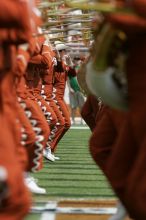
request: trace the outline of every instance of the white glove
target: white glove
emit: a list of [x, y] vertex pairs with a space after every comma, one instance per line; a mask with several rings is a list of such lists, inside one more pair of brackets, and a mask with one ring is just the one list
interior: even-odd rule
[[54, 66], [57, 66], [57, 60], [54, 56], [52, 60]]
[[25, 51], [27, 51], [29, 47], [29, 44], [27, 43], [23, 43], [25, 44], [20, 44], [19, 47], [20, 48], [24, 50]]

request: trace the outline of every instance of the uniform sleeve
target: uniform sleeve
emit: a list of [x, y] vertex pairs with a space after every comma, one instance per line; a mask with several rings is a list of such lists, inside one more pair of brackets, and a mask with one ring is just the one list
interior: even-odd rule
[[41, 53], [43, 58], [43, 62], [48, 66], [48, 68], [52, 67], [53, 61], [55, 57], [55, 55], [51, 48], [51, 46], [44, 44], [42, 49], [42, 53]]
[[[5, 29], [5, 33], [1, 35], [0, 34], [0, 39], [2, 42], [6, 42], [8, 43], [17, 45], [22, 44], [28, 42], [29, 42], [29, 40], [31, 37], [31, 32], [27, 30], [26, 31], [18, 29], [19, 30], [15, 29]], [[0, 32], [1, 34], [1, 30]]]
[[145, 17], [146, 19], [146, 0], [133, 0], [133, 6], [136, 12], [141, 16]]
[[18, 28], [22, 28], [22, 29], [26, 28], [28, 21], [29, 16], [28, 3], [24, 0], [25, 1], [15, 0], [4, 0], [6, 1], [1, 1], [0, 14], [0, 28], [11, 28], [13, 27]]
[[6, 1], [1, 1], [0, 14], [0, 38], [1, 42], [4, 42], [12, 44], [20, 44], [26, 42], [30, 39], [32, 35], [31, 22], [30, 17], [29, 8], [28, 4], [26, 0], [21, 1], [19, 0], [4, 0]]
[[77, 75], [75, 68], [69, 67], [68, 74], [68, 76], [76, 77]]
[[17, 59], [16, 70], [15, 72], [17, 76], [21, 76], [25, 73], [29, 59], [30, 59], [30, 54], [26, 51], [24, 51], [24, 50], [20, 48], [18, 51]]
[[42, 55], [38, 54], [38, 55], [33, 56], [30, 60], [29, 62], [35, 64], [43, 64], [43, 59]]
[[134, 1], [129, 1], [131, 2], [129, 6], [130, 7], [134, 10], [135, 14], [125, 14], [119, 13], [115, 14], [111, 14], [106, 17], [109, 22], [110, 22], [117, 27], [127, 32], [128, 33], [140, 33], [146, 31], [146, 0], [132, 0]]
[[137, 15], [131, 15], [119, 13], [120, 14], [111, 15], [107, 16], [107, 21], [108, 21], [114, 25], [115, 27], [119, 28], [128, 33], [138, 33], [146, 31], [146, 20], [143, 18]]
[[96, 125], [96, 120], [97, 114], [99, 110], [99, 107], [97, 99], [92, 95], [89, 95], [87, 98], [87, 99], [83, 106], [81, 111], [81, 115], [84, 120], [87, 124], [91, 130], [92, 131], [93, 131]]

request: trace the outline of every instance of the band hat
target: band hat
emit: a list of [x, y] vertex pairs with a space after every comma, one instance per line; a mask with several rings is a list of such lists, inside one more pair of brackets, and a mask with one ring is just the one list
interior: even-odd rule
[[58, 40], [54, 42], [55, 45], [59, 44], [63, 44], [63, 42], [62, 41], [58, 41]]
[[56, 41], [54, 42], [56, 50], [60, 51], [58, 50], [65, 50], [70, 48], [67, 46], [67, 45], [60, 41]]

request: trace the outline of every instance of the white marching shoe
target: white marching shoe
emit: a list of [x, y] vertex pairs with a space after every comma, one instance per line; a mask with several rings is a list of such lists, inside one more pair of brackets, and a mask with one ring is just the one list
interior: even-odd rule
[[53, 154], [51, 155], [53, 155], [55, 160], [60, 160], [60, 157], [56, 156]]
[[42, 188], [37, 185], [37, 180], [32, 177], [28, 176], [30, 177], [25, 177], [25, 183], [30, 192], [37, 194], [46, 194], [46, 189]]
[[118, 202], [117, 206], [117, 210], [115, 214], [111, 217], [107, 220], [124, 220], [127, 216], [127, 212], [125, 208], [124, 207], [121, 202]]
[[48, 148], [44, 149], [43, 154], [45, 158], [53, 162], [55, 161], [54, 155], [51, 153], [51, 148], [50, 147], [46, 147]]

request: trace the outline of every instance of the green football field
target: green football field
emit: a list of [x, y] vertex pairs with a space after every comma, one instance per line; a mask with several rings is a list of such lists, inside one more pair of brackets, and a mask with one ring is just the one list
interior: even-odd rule
[[[47, 195], [33, 195], [34, 204], [44, 204], [49, 201], [53, 201], [68, 200], [90, 200], [107, 199], [111, 199], [115, 198], [114, 194], [109, 185], [105, 177], [101, 171], [96, 165], [92, 159], [89, 152], [88, 143], [91, 133], [89, 129], [85, 126], [82, 127], [78, 126], [76, 127], [72, 127], [66, 134], [60, 142], [57, 149], [56, 156], [60, 156], [60, 160], [56, 160], [55, 162], [50, 162], [44, 159], [44, 168], [39, 172], [33, 175], [34, 177], [38, 179], [38, 185], [47, 189]], [[40, 214], [28, 216], [27, 220], [40, 219]]]

